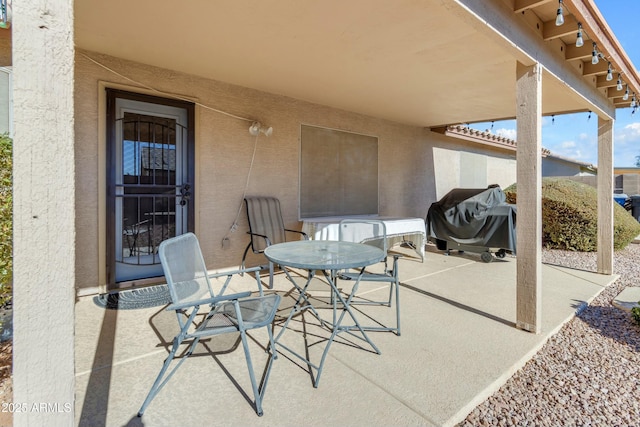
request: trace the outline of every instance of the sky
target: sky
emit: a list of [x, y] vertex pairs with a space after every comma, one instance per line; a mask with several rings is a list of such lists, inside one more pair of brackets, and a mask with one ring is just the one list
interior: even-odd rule
[[[596, 114], [578, 113], [577, 114], [557, 115], [553, 118], [545, 116], [542, 122], [542, 145], [553, 153], [583, 162], [597, 165], [597, 126], [598, 118]], [[632, 62], [636, 70], [640, 70], [640, 26], [637, 22], [640, 15], [640, 0], [596, 0], [596, 5]], [[614, 166], [619, 167], [635, 166], [636, 156], [640, 156], [640, 108], [633, 114], [631, 108], [621, 108], [616, 110], [616, 119], [614, 125]], [[469, 124], [472, 128], [497, 134], [516, 140], [516, 124], [514, 119], [506, 121]]]

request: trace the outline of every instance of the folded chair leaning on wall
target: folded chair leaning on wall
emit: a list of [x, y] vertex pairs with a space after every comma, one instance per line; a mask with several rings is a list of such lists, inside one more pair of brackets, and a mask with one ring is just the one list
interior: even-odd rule
[[[279, 200], [273, 197], [246, 197], [245, 200], [249, 227], [250, 241], [244, 252], [242, 260], [242, 267], [244, 270], [246, 257], [250, 247], [255, 254], [263, 253], [266, 247], [274, 244], [281, 243], [286, 241], [287, 232], [297, 233], [302, 235], [305, 240], [308, 240], [306, 233], [299, 231], [285, 228], [281, 212]], [[273, 278], [274, 266], [272, 262], [269, 262], [269, 288], [273, 288]]]
[[[277, 294], [263, 295], [259, 274], [259, 268], [246, 269], [255, 272], [259, 293], [258, 297], [250, 297], [251, 291], [226, 295], [224, 293], [232, 277], [241, 271], [234, 271], [208, 275], [197, 238], [193, 233], [188, 233], [164, 241], [160, 244], [159, 255], [171, 297], [171, 304], [165, 309], [175, 310], [181, 332], [174, 338], [171, 351], [137, 415], [141, 417], [151, 401], [193, 351], [201, 339], [223, 334], [239, 332], [243, 347], [254, 396], [255, 411], [260, 417], [263, 413], [262, 402], [273, 361], [276, 357], [273, 340], [272, 323], [281, 298]], [[246, 331], [264, 326], [268, 333], [270, 354], [266, 371], [260, 385], [257, 383], [248, 346]], [[167, 375], [167, 371], [180, 346], [184, 341], [191, 341], [186, 352]], [[226, 280], [217, 297], [213, 292], [210, 278], [226, 276]], [[200, 306], [210, 307], [201, 323], [197, 324], [196, 320]]]
[[[373, 300], [368, 297], [358, 297], [355, 291], [356, 299], [349, 301], [350, 305], [378, 305], [391, 307], [395, 295], [395, 309], [396, 319], [395, 326], [362, 326], [365, 331], [394, 331], [398, 337], [401, 333], [400, 322], [400, 310], [398, 264], [399, 254], [389, 254], [387, 241], [386, 226], [383, 221], [377, 220], [355, 219], [347, 219], [341, 221], [339, 225], [339, 240], [372, 245], [384, 250], [387, 255], [383, 261], [382, 271], [373, 273], [363, 268], [363, 272], [341, 272], [339, 279], [356, 281], [360, 277], [360, 284], [366, 282], [389, 283], [389, 292], [388, 297], [381, 300]], [[393, 259], [392, 269], [389, 269], [387, 259], [390, 255]]]

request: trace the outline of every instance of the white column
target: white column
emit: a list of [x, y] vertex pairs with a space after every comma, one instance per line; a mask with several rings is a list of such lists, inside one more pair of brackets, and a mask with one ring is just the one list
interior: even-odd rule
[[597, 234], [598, 232], [597, 249], [597, 272], [603, 274], [613, 274], [613, 249], [614, 237], [613, 200], [614, 184], [613, 151], [614, 142], [613, 137], [613, 120], [605, 119], [598, 117], [598, 163], [597, 182], [598, 200], [597, 205], [598, 223]]
[[542, 69], [539, 63], [529, 67], [518, 62], [516, 71], [517, 131], [517, 222], [516, 230], [517, 244], [517, 257], [516, 326], [521, 329], [539, 334], [541, 328], [541, 243], [542, 233], [541, 154], [541, 114], [542, 92]]
[[14, 412], [14, 426], [68, 426], [74, 424], [74, 314], [75, 292], [75, 232], [74, 103], [74, 43], [73, 0], [22, 0], [13, 2], [12, 47], [14, 78], [14, 275], [13, 402], [23, 410]]

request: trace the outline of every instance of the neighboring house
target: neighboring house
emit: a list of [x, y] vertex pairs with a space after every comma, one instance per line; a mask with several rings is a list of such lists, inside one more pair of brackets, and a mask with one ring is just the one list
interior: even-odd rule
[[8, 134], [9, 136], [13, 136], [13, 121], [12, 112], [13, 106], [12, 83], [12, 71], [11, 67], [0, 67], [0, 134]]
[[640, 194], [640, 167], [614, 167], [615, 181], [615, 192], [627, 194], [629, 196]]
[[[554, 25], [559, 4], [556, 0], [432, 0], [397, 2], [371, 0], [281, 1], [240, 2], [236, 1], [184, 2], [134, 2], [126, 0], [22, 0], [14, 4], [11, 30], [0, 30], [0, 65], [12, 66], [15, 134], [14, 169], [14, 296], [14, 402], [73, 402], [74, 339], [75, 298], [122, 287], [158, 282], [161, 272], [150, 246], [130, 245], [126, 229], [160, 213], [171, 219], [175, 232], [195, 231], [200, 237], [207, 265], [217, 269], [237, 265], [248, 240], [246, 219], [241, 210], [243, 194], [278, 196], [288, 227], [299, 227], [304, 196], [316, 191], [321, 201], [328, 190], [336, 206], [359, 202], [374, 214], [424, 218], [431, 203], [453, 187], [519, 183], [516, 327], [536, 333], [541, 329], [541, 116], [591, 110], [599, 117], [599, 205], [613, 204], [613, 123], [617, 109], [636, 102], [606, 76], [610, 67], [632, 93], [640, 93], [640, 76], [591, 0], [564, 0], [565, 25]], [[519, 142], [515, 154], [490, 145], [480, 151], [477, 144], [435, 131], [453, 124], [485, 121], [515, 117]], [[600, 210], [598, 272], [612, 273], [613, 218], [609, 209]], [[175, 151], [175, 161], [150, 162], [136, 175], [127, 174], [127, 165], [138, 164], [128, 143]], [[14, 413], [16, 425], [73, 424], [73, 411], [63, 414]], [[137, 265], [126, 262], [133, 252], [145, 254]], [[576, 47], [578, 22], [587, 42]], [[339, 174], [360, 170], [359, 182]], [[128, 210], [130, 202], [153, 207]], [[159, 206], [142, 198], [164, 198]], [[43, 320], [53, 325], [43, 333]], [[316, 179], [305, 180], [311, 169]]]
[[640, 167], [615, 167], [613, 172], [617, 175], [628, 175], [626, 174], [633, 175], [640, 175]]
[[565, 157], [551, 152], [542, 158], [542, 176], [553, 177], [586, 176], [597, 176], [597, 167], [592, 164]]
[[[452, 188], [458, 187], [467, 188], [478, 188], [493, 184], [498, 184], [503, 188], [516, 182], [516, 161], [517, 141], [485, 131], [481, 131], [462, 125], [452, 125], [444, 127], [431, 130], [453, 138], [474, 143], [467, 146], [461, 144], [452, 146], [448, 149], [439, 149], [437, 155], [443, 164], [450, 165], [449, 172], [444, 171], [436, 172], [436, 194], [440, 197]], [[541, 148], [541, 154], [542, 176], [553, 176], [557, 177], [572, 176], [597, 176], [597, 169], [594, 165], [561, 156], [553, 153], [549, 149]]]
[[498, 183], [503, 189], [516, 182], [517, 178], [516, 152], [517, 146], [515, 141], [510, 139], [486, 132], [479, 131], [463, 125], [452, 125], [445, 127], [432, 128], [433, 132], [440, 133], [449, 138], [447, 146], [434, 148], [434, 155], [437, 159], [436, 165], [442, 165], [434, 170], [436, 182], [436, 195], [438, 200], [453, 188], [481, 188]]

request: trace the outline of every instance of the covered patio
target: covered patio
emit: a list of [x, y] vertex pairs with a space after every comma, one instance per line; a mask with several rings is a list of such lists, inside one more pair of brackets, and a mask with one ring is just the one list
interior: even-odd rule
[[[333, 164], [309, 174], [313, 182], [305, 185], [305, 158], [302, 146], [314, 130], [358, 136], [362, 145], [371, 142], [366, 199], [376, 216], [424, 218], [430, 205], [454, 187], [518, 184], [517, 259], [483, 265], [473, 260], [430, 254], [425, 263], [402, 262], [404, 335], [376, 334], [382, 357], [336, 344], [321, 388], [312, 390], [304, 373], [283, 358], [274, 369], [263, 418], [256, 419], [248, 405], [224, 387], [224, 372], [209, 356], [190, 360], [178, 376], [193, 382], [186, 392], [199, 391], [181, 415], [167, 401], [177, 389], [168, 389], [150, 406], [148, 424], [184, 424], [191, 415], [201, 423], [278, 424], [314, 418], [321, 424], [345, 410], [382, 424], [375, 414], [410, 423], [441, 425], [454, 422], [528, 358], [574, 311], [613, 278], [613, 124], [617, 109], [636, 105], [640, 87], [639, 75], [592, 0], [490, 0], [220, 1], [196, 0], [180, 6], [170, 1], [27, 0], [11, 2], [11, 29], [0, 29], [0, 65], [13, 66], [14, 146], [14, 401], [73, 404], [74, 412], [15, 414], [16, 425], [117, 424], [135, 422], [135, 407], [164, 354], [161, 309], [127, 312], [98, 310], [91, 301], [99, 293], [162, 282], [158, 263], [142, 265], [133, 276], [117, 275], [126, 258], [153, 259], [155, 242], [122, 249], [126, 231], [157, 220], [161, 229], [171, 217], [177, 234], [193, 231], [201, 240], [207, 267], [218, 270], [238, 265], [248, 240], [242, 202], [247, 194], [279, 197], [287, 227], [300, 230], [305, 197], [326, 200], [307, 190], [321, 188], [342, 170], [361, 170]], [[590, 111], [598, 116], [598, 274], [570, 272], [541, 264], [541, 124], [543, 116]], [[483, 148], [438, 131], [457, 124], [515, 118], [517, 122], [517, 156], [492, 147]], [[161, 118], [154, 123], [180, 132], [180, 144], [130, 138], [125, 129], [126, 116]], [[149, 184], [149, 170], [161, 164], [163, 178], [183, 177], [146, 198], [165, 197], [152, 212], [141, 212], [142, 188]], [[133, 152], [153, 153], [154, 161], [126, 163], [127, 143]], [[330, 187], [339, 195], [356, 178]], [[318, 393], [335, 403], [335, 414], [326, 407]], [[195, 384], [221, 397], [208, 400]], [[175, 154], [155, 160], [170, 145]], [[123, 209], [126, 196], [140, 205]], [[378, 380], [383, 373], [403, 381]], [[559, 8], [565, 23], [556, 26]], [[576, 46], [578, 29], [585, 44]], [[129, 183], [137, 193], [124, 194]], [[255, 256], [248, 265], [264, 262]]]
[[[402, 316], [402, 335], [387, 332], [369, 332], [370, 337], [381, 350], [381, 356], [372, 352], [358, 340], [337, 340], [331, 348], [320, 385], [314, 389], [306, 366], [282, 352], [274, 364], [263, 404], [264, 416], [258, 417], [242, 393], [251, 395], [244, 357], [240, 348], [227, 354], [238, 342], [232, 339], [201, 346], [151, 404], [140, 420], [136, 414], [167, 353], [176, 325], [174, 312], [165, 312], [162, 307], [133, 310], [106, 310], [96, 305], [92, 298], [82, 298], [76, 305], [76, 425], [146, 425], [161, 426], [184, 425], [256, 426], [279, 425], [402, 425], [451, 426], [463, 420], [473, 408], [493, 393], [543, 345], [547, 339], [616, 277], [543, 264], [543, 321], [541, 334], [526, 334], [514, 327], [516, 259], [510, 256], [486, 265], [477, 254], [447, 256], [429, 244], [424, 263], [405, 257], [400, 260]], [[275, 291], [284, 296], [277, 318], [287, 316], [295, 297], [284, 274], [276, 274]], [[393, 322], [393, 310], [385, 307], [366, 307], [359, 315], [360, 321], [367, 322], [367, 314], [373, 314], [381, 323]], [[267, 358], [259, 346], [267, 342], [266, 333], [252, 333], [252, 350], [259, 373]], [[305, 347], [299, 319], [283, 337], [300, 352]], [[305, 313], [308, 343], [326, 340], [329, 333], [313, 327], [314, 318]], [[234, 291], [255, 290], [255, 280], [245, 276], [234, 282]], [[327, 285], [318, 283], [311, 294], [320, 299], [327, 296]], [[320, 349], [310, 344], [311, 358], [318, 361]], [[374, 290], [377, 285], [373, 283], [365, 287]], [[320, 310], [328, 317], [330, 310]]]

